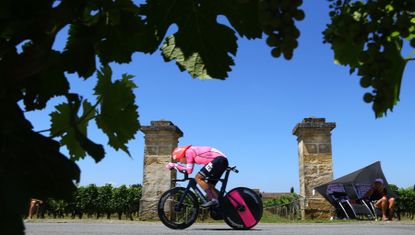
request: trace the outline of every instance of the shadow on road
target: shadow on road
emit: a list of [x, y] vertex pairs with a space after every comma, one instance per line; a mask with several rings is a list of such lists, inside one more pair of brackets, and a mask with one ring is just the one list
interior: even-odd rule
[[258, 229], [242, 230], [238, 230], [230, 228], [196, 228], [191, 230], [209, 231], [239, 231], [254, 232], [258, 232], [262, 231], [262, 229]]

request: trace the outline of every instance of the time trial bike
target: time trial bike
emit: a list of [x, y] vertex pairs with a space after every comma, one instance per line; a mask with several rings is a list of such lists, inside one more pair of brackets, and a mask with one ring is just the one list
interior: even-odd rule
[[[263, 211], [263, 207], [262, 200], [258, 193], [246, 187], [236, 187], [227, 192], [226, 188], [230, 172], [240, 172], [235, 167], [228, 167], [225, 172], [225, 177], [222, 179], [218, 179], [222, 184], [218, 196], [219, 205], [215, 207], [211, 207], [207, 208], [212, 219], [217, 220], [224, 220], [228, 225], [234, 229], [244, 230], [253, 228], [261, 219]], [[187, 187], [174, 187], [163, 193], [160, 198], [158, 204], [158, 214], [160, 219], [164, 225], [172, 229], [184, 229], [192, 225], [198, 217], [200, 205], [208, 201], [207, 197], [202, 192], [199, 188], [194, 178], [189, 178], [185, 171], [181, 171], [184, 175], [184, 179], [178, 179], [172, 180], [174, 184], [177, 182], [189, 181]]]

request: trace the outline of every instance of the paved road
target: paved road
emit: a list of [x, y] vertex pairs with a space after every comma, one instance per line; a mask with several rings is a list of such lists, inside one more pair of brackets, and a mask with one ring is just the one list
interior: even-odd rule
[[26, 223], [26, 235], [113, 235], [168, 234], [186, 234], [209, 235], [231, 234], [260, 235], [272, 235], [276, 234], [287, 235], [331, 234], [342, 235], [362, 234], [367, 235], [408, 235], [415, 234], [415, 223], [394, 222], [386, 223], [381, 222], [353, 223], [338, 223], [316, 224], [259, 224], [254, 229], [247, 231], [238, 231], [230, 229], [226, 224], [195, 224], [185, 230], [172, 230], [165, 227], [160, 223], [128, 222], [120, 222], [116, 221], [108, 222], [76, 222], [67, 221], [63, 222], [30, 222]]

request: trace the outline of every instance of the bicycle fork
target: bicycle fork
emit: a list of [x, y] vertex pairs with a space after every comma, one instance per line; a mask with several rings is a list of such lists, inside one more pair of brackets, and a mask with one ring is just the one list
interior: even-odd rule
[[202, 192], [201, 193], [198, 187], [197, 189], [197, 184], [195, 180], [190, 178], [189, 183], [184, 192], [181, 196], [178, 203], [174, 206], [175, 211], [180, 211], [186, 196], [192, 188], [193, 188], [196, 194], [202, 199], [203, 203], [208, 201], [206, 199], [203, 195]]

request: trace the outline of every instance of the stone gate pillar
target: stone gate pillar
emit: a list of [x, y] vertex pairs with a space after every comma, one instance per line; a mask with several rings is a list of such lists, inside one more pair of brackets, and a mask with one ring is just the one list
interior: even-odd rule
[[142, 126], [141, 131], [145, 134], [144, 161], [142, 197], [140, 201], [140, 207], [139, 212], [140, 220], [158, 220], [157, 209], [157, 204], [161, 194], [172, 186], [171, 180], [176, 177], [176, 171], [167, 171], [165, 167], [166, 164], [171, 161], [171, 152], [178, 144], [178, 139], [183, 136], [182, 131], [170, 121], [160, 120], [162, 121], [152, 121], [150, 126]]
[[336, 123], [332, 122], [327, 123], [324, 118], [317, 118], [311, 117], [305, 119], [294, 127], [293, 133], [297, 138], [298, 142], [299, 160], [300, 194], [305, 200], [303, 200], [300, 206], [302, 219], [309, 218], [326, 218], [330, 216], [331, 206], [321, 195], [313, 190], [314, 187], [333, 180], [332, 156], [331, 137], [331, 131], [336, 127]]

